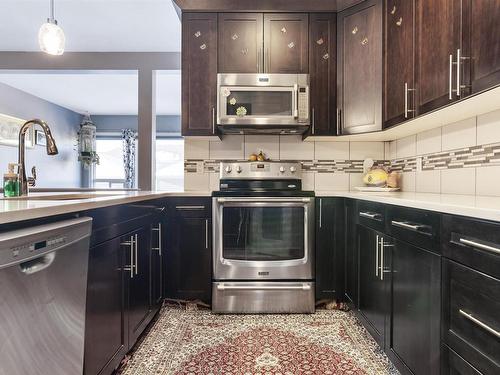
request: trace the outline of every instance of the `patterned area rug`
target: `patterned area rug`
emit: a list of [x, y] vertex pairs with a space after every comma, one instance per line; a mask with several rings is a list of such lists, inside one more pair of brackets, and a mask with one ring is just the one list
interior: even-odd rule
[[314, 315], [216, 315], [206, 310], [190, 311], [170, 306], [164, 306], [159, 317], [127, 362], [118, 371], [119, 375], [198, 374], [252, 375], [256, 374], [277, 375], [320, 374], [347, 374], [351, 375], [398, 374], [389, 361], [351, 312], [319, 310]]

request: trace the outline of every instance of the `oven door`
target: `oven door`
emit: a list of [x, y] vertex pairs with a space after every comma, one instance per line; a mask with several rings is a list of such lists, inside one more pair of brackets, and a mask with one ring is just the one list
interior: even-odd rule
[[214, 279], [219, 280], [312, 280], [314, 276], [314, 198], [290, 197], [285, 198], [263, 197], [235, 197], [227, 198], [213, 198], [214, 246], [213, 255]]

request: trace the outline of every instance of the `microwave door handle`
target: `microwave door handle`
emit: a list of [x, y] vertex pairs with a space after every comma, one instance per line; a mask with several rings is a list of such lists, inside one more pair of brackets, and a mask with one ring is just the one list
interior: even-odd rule
[[298, 88], [298, 84], [294, 84], [293, 90], [293, 108], [294, 106], [293, 114], [294, 118], [298, 118], [298, 92], [299, 92]]

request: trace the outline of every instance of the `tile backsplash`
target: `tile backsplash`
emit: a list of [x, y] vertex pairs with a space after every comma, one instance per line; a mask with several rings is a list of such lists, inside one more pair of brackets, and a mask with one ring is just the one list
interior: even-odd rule
[[226, 136], [223, 141], [213, 141], [188, 138], [185, 142], [185, 190], [218, 190], [219, 162], [226, 160], [246, 160], [250, 154], [262, 151], [273, 160], [301, 161], [303, 165], [303, 188], [308, 190], [325, 191], [346, 191], [362, 185], [363, 160], [368, 157], [402, 172], [402, 191], [420, 192], [500, 196], [500, 109], [486, 114], [471, 118], [390, 142], [303, 142], [299, 136], [272, 136], [238, 135]]

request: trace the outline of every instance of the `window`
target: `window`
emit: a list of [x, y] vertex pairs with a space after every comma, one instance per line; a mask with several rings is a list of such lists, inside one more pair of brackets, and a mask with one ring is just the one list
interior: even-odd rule
[[[181, 138], [171, 138], [165, 137], [156, 139], [156, 190], [163, 191], [183, 191], [184, 187], [184, 140]], [[96, 143], [96, 148], [101, 162], [95, 168], [93, 183], [94, 188], [109, 188], [120, 189], [124, 188], [124, 178], [125, 174], [123, 164], [122, 142], [121, 138], [104, 138], [98, 136]]]
[[156, 189], [160, 191], [183, 191], [184, 187], [184, 140], [181, 138], [156, 138]]

